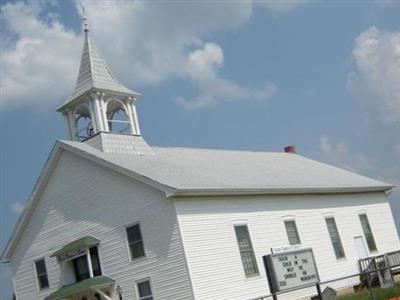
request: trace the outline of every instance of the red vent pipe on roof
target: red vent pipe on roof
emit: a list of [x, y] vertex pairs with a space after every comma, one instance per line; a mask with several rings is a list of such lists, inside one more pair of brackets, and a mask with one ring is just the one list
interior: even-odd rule
[[285, 147], [284, 146], [284, 150], [286, 153], [290, 153], [295, 154], [296, 152], [296, 150], [295, 145], [290, 145]]

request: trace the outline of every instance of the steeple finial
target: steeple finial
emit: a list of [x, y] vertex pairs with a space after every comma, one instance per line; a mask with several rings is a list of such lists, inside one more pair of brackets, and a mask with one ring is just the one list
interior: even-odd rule
[[82, 15], [83, 23], [84, 31], [85, 33], [89, 32], [86, 10], [83, 4], [81, 2], [80, 7], [81, 5]]

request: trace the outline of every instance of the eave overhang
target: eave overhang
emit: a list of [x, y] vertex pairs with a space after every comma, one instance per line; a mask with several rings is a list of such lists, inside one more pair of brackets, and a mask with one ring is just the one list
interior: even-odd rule
[[389, 193], [395, 186], [390, 185], [384, 186], [356, 187], [330, 187], [308, 188], [253, 188], [233, 189], [235, 188], [227, 189], [178, 189], [173, 193], [167, 196], [176, 198], [189, 197], [214, 196], [233, 196], [256, 195], [289, 195], [332, 194], [366, 193], [381, 192]]
[[67, 98], [67, 100], [55, 110], [59, 111], [57, 112], [61, 112], [64, 110], [69, 107], [73, 107], [75, 103], [79, 102], [83, 97], [86, 97], [93, 93], [99, 92], [102, 93], [106, 93], [110, 95], [111, 96], [120, 96], [131, 97], [135, 100], [133, 101], [138, 101], [142, 94], [132, 91], [132, 93], [129, 93], [112, 90], [101, 88], [96, 87], [92, 87], [92, 88], [86, 91], [85, 91], [74, 97]]
[[58, 259], [63, 258], [72, 252], [79, 250], [85, 249], [85, 250], [89, 248], [97, 245], [100, 244], [100, 240], [97, 239], [91, 236], [86, 236], [84, 237], [69, 243], [61, 248], [51, 255], [49, 256], [52, 257], [57, 257]]

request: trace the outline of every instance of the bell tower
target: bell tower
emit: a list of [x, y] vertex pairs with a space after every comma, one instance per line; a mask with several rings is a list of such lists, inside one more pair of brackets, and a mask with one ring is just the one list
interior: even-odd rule
[[101, 132], [141, 136], [136, 108], [136, 103], [140, 95], [119, 83], [99, 53], [90, 36], [90, 32], [87, 23], [86, 17], [84, 17], [84, 44], [80, 64], [79, 73], [75, 88], [71, 96], [58, 109], [66, 118], [71, 140], [76, 141], [84, 141]]

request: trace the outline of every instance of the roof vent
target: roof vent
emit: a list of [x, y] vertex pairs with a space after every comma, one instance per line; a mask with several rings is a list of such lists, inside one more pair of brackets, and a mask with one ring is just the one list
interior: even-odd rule
[[296, 152], [296, 150], [295, 145], [290, 145], [285, 147], [284, 146], [284, 150], [286, 153], [290, 153], [295, 154]]

